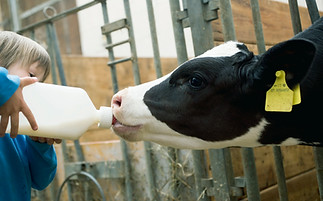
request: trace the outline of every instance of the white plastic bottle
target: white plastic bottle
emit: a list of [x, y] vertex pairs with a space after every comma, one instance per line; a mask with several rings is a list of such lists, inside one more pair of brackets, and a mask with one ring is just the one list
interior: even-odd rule
[[[110, 107], [101, 107], [98, 111], [93, 104], [86, 91], [80, 88], [41, 83], [36, 83], [24, 87], [23, 92], [24, 99], [31, 110], [38, 124], [38, 130], [34, 132], [31, 128], [29, 123], [23, 114], [20, 112], [19, 121], [19, 127], [18, 134], [23, 134], [33, 136], [62, 139], [75, 140], [79, 138], [83, 134], [95, 123], [99, 123], [98, 126], [102, 128], [110, 128], [112, 124], [112, 111]], [[6, 132], [10, 134], [10, 121], [9, 123]]]

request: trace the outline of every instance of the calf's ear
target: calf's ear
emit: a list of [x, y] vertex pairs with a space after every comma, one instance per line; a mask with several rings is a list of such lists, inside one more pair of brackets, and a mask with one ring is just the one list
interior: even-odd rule
[[254, 70], [255, 74], [254, 73], [255, 78], [260, 80], [262, 82], [267, 86], [271, 86], [274, 82], [276, 78], [275, 73], [279, 70], [284, 70], [286, 74], [286, 81], [290, 88], [291, 87], [300, 82], [305, 76], [312, 63], [315, 53], [316, 49], [314, 44], [308, 40], [302, 39], [293, 39], [280, 43], [274, 46], [264, 53], [260, 58]]

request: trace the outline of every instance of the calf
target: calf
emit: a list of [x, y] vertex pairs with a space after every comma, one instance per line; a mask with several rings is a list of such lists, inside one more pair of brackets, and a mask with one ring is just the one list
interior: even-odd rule
[[[309, 28], [290, 40], [277, 44], [261, 55], [254, 55], [244, 44], [232, 41], [216, 47], [182, 64], [171, 73], [157, 80], [136, 86], [127, 88], [115, 94], [112, 100], [112, 105], [114, 117], [113, 124], [113, 129], [116, 134], [129, 141], [150, 141], [177, 148], [204, 149], [236, 146], [241, 147], [252, 147], [266, 145], [294, 145], [298, 144], [320, 146], [323, 142], [323, 122], [321, 118], [323, 111], [323, 68], [323, 20], [322, 18]], [[275, 73], [282, 69], [286, 74], [286, 82], [290, 89], [300, 83], [301, 103], [292, 107], [292, 112], [265, 112], [266, 93], [273, 85], [276, 78]]]

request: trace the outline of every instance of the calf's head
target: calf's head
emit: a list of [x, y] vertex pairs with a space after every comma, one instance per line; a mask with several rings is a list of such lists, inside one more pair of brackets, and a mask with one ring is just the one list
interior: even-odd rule
[[236, 42], [228, 42], [212, 49], [182, 64], [171, 73], [159, 79], [136, 86], [127, 88], [115, 94], [112, 100], [112, 107], [114, 116], [113, 127], [114, 132], [123, 138], [130, 141], [152, 141], [164, 145], [179, 148], [201, 149], [212, 148], [219, 148], [231, 146], [243, 146], [250, 147], [263, 145], [259, 140], [263, 132], [270, 123], [264, 116], [265, 93], [275, 81], [275, 71], [280, 70], [286, 71], [287, 84], [291, 87], [303, 79], [311, 65], [315, 49], [313, 44], [305, 40], [289, 40], [276, 45], [262, 55], [255, 56], [244, 44]]

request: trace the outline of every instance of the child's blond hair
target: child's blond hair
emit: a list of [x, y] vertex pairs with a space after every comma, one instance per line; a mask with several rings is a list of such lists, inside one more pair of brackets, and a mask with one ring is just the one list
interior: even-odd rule
[[44, 73], [43, 80], [39, 81], [44, 81], [48, 75], [50, 71], [50, 58], [46, 50], [40, 45], [34, 41], [28, 38], [9, 31], [0, 31], [0, 66], [6, 68], [15, 63], [19, 62], [23, 65], [29, 66], [38, 61], [38, 66], [44, 67]]

